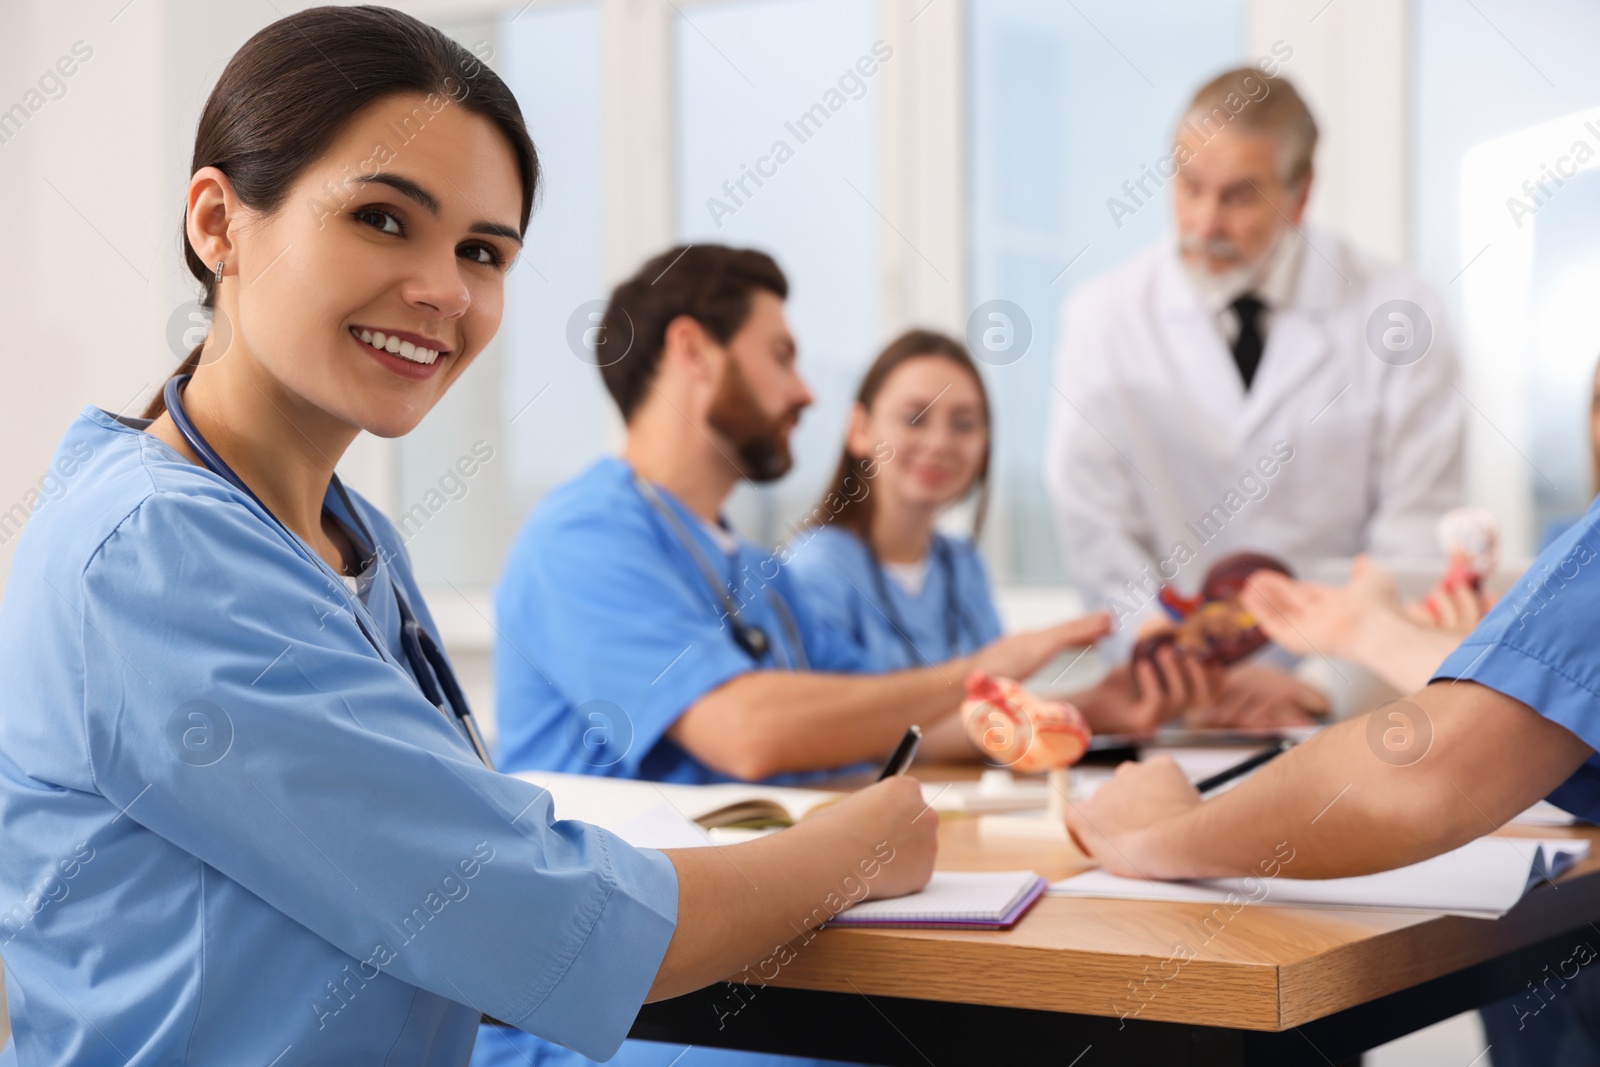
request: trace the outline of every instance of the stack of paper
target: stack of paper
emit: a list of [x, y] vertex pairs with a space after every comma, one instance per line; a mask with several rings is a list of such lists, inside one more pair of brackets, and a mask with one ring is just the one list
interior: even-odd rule
[[1587, 855], [1589, 843], [1583, 840], [1515, 838], [1494, 835], [1414, 865], [1372, 875], [1324, 880], [1299, 880], [1284, 876], [1292, 871], [1293, 860], [1286, 862], [1279, 877], [1167, 882], [1122, 878], [1098, 869], [1051, 884], [1051, 895], [1227, 904], [1250, 903], [1412, 910], [1493, 919], [1505, 915], [1534, 885], [1557, 876]]

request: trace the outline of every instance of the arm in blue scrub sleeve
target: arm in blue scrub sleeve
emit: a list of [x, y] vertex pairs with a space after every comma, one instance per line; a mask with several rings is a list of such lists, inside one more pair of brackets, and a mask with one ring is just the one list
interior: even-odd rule
[[[655, 975], [674, 929], [678, 889], [672, 865], [659, 851], [635, 850], [604, 830], [571, 821], [553, 822], [548, 793], [483, 767], [452, 722], [426, 701], [399, 666], [378, 657], [346, 608], [331, 611], [319, 574], [280, 533], [219, 486], [210, 491], [154, 492], [133, 510], [93, 555], [76, 586], [59, 590], [82, 641], [83, 707], [73, 713], [93, 788], [128, 816], [104, 842], [101, 863], [137, 871], [153, 857], [187, 854], [356, 961], [370, 960], [377, 944], [393, 949], [379, 964], [387, 975], [603, 1059], [619, 1046]], [[184, 708], [201, 711], [228, 736], [226, 752], [210, 764], [180, 756]], [[469, 897], [450, 903], [437, 890], [443, 875], [464, 878], [463, 859], [475, 867]], [[242, 961], [270, 959], [278, 945], [251, 943], [248, 927], [226, 951]], [[402, 948], [410, 917], [428, 927]]]
[[[1600, 529], [1600, 506], [1592, 506], [1586, 516], [1552, 543], [1482, 622], [1440, 666], [1434, 677], [1477, 682], [1523, 703], [1576, 735], [1592, 748], [1600, 748]], [[1600, 821], [1600, 757], [1591, 756], [1571, 777], [1548, 796], [1551, 802], [1590, 821]]]

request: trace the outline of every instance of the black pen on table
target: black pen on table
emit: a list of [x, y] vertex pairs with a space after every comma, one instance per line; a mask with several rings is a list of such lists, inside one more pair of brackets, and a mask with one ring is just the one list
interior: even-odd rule
[[1203, 795], [1213, 791], [1233, 780], [1251, 772], [1294, 746], [1294, 739], [1284, 738], [1238, 763], [1195, 783], [1196, 790]]
[[877, 779], [880, 782], [889, 778], [899, 776], [910, 766], [922, 739], [922, 732], [920, 726], [912, 725], [907, 730], [895, 750], [889, 758]]

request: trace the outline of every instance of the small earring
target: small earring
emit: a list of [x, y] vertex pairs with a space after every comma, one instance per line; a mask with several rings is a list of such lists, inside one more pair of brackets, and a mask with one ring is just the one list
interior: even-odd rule
[[219, 260], [215, 269], [215, 274], [216, 282], [220, 284], [222, 280], [225, 260]]

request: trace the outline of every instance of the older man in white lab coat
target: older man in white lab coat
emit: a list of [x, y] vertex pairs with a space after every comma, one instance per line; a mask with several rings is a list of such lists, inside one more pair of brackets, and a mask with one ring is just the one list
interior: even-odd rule
[[[1288, 81], [1246, 67], [1220, 76], [1199, 91], [1176, 134], [1173, 155], [1158, 170], [1169, 174], [1178, 235], [1081, 288], [1065, 309], [1055, 376], [1046, 473], [1067, 558], [1090, 600], [1110, 606], [1119, 628], [1112, 642], [1122, 650], [1161, 613], [1155, 595], [1165, 583], [1192, 594], [1212, 561], [1239, 549], [1272, 553], [1299, 570], [1320, 559], [1358, 554], [1412, 558], [1437, 555], [1435, 521], [1461, 498], [1462, 413], [1456, 362], [1439, 302], [1419, 279], [1300, 224], [1310, 190], [1317, 127]], [[1252, 667], [1227, 699], [1234, 722], [1294, 694], [1283, 675]]]

